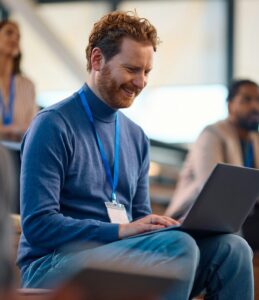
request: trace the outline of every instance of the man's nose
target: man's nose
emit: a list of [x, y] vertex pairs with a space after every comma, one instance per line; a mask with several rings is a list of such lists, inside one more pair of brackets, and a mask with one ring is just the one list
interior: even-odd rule
[[147, 82], [147, 78], [145, 74], [138, 74], [134, 77], [133, 82], [133, 83], [138, 89], [142, 89], [146, 86]]
[[18, 45], [19, 43], [19, 36], [16, 35], [12, 35], [11, 38], [12, 43], [14, 43]]

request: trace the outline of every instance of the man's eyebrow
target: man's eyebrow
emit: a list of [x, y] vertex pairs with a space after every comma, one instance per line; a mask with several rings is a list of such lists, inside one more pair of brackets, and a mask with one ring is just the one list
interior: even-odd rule
[[[130, 64], [128, 64], [124, 63], [126, 64], [122, 64], [122, 66], [128, 68], [136, 70], [141, 70], [142, 68], [142, 67]], [[146, 71], [149, 72], [152, 70], [152, 67], [148, 68], [147, 67]]]
[[135, 65], [124, 63], [125, 64], [121, 64], [125, 67], [135, 69], [140, 69], [141, 67]]

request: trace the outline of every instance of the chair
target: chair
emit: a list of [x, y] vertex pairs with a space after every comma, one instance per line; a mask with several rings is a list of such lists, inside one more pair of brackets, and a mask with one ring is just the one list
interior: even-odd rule
[[50, 300], [52, 295], [52, 291], [48, 290], [40, 289], [18, 289], [17, 292], [17, 300], [24, 300], [22, 299], [31, 300]]

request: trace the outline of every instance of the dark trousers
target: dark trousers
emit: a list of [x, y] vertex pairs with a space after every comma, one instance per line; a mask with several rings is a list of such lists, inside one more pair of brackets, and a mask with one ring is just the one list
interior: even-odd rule
[[254, 209], [248, 217], [243, 226], [243, 236], [247, 241], [251, 247], [254, 251], [259, 251], [259, 204], [255, 204], [257, 205], [254, 208]]

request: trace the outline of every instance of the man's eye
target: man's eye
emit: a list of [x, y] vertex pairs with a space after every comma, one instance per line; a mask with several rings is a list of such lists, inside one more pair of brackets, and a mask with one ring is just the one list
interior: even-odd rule
[[135, 69], [131, 68], [127, 68], [128, 72], [132, 73], [136, 72]]
[[251, 99], [250, 97], [244, 97], [243, 100], [243, 102], [248, 103], [252, 100]]

